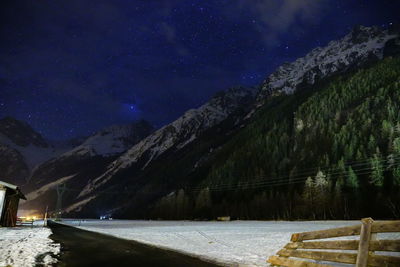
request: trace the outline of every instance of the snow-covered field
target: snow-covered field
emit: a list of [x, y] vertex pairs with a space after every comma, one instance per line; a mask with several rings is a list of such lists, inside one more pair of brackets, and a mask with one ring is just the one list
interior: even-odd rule
[[0, 266], [11, 266], [15, 267], [24, 266], [49, 266], [57, 261], [56, 256], [60, 251], [60, 245], [52, 241], [48, 236], [53, 232], [48, 228], [42, 227], [42, 222], [38, 222], [32, 227], [28, 226], [8, 228], [0, 228]]
[[226, 265], [247, 266], [267, 266], [266, 259], [282, 248], [290, 239], [292, 233], [317, 230], [360, 224], [360, 221], [324, 221], [302, 222], [272, 221], [242, 221], [220, 222], [168, 221], [139, 221], [117, 220], [108, 221], [92, 220], [80, 221], [68, 220], [64, 223], [88, 230], [107, 234], [144, 243], [174, 250], [206, 259], [212, 260]]

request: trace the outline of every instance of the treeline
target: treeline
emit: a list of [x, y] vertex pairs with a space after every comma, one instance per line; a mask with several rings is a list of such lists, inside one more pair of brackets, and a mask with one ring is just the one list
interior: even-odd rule
[[244, 128], [212, 157], [207, 171], [208, 175], [201, 183], [172, 193], [159, 200], [152, 210], [152, 217], [167, 219], [211, 219], [217, 216], [228, 215], [242, 219], [347, 219], [371, 216], [378, 218], [400, 218], [400, 58], [387, 58], [374, 65], [351, 74], [343, 75], [315, 87], [302, 90], [291, 96], [278, 96], [268, 101], [255, 117], [254, 121]]
[[[244, 186], [237, 186], [235, 190], [228, 191], [216, 188], [206, 188], [196, 191], [187, 191], [181, 189], [162, 198], [153, 208], [149, 218], [158, 219], [199, 219], [203, 220], [214, 219], [220, 216], [230, 216], [234, 219], [243, 219], [247, 220], [254, 219], [294, 220], [311, 219], [352, 219], [370, 216], [377, 218], [400, 218], [400, 206], [399, 187], [384, 188], [380, 185], [385, 179], [386, 172], [390, 176], [389, 170], [379, 167], [370, 173], [371, 183], [368, 188], [360, 188], [357, 174], [350, 168], [346, 185], [338, 181], [333, 184], [329, 177], [320, 170], [315, 177], [308, 177], [302, 186], [293, 186], [289, 185], [278, 187], [271, 186], [265, 189], [253, 189], [252, 185]], [[392, 169], [398, 179], [400, 177], [396, 169]], [[376, 181], [378, 185], [373, 184]]]

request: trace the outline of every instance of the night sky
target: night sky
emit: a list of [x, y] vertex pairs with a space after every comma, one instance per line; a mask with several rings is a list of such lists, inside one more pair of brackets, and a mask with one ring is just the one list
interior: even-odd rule
[[346, 0], [215, 0], [211, 1], [203, 0], [139, 0], [2, 0], [0, 11], [0, 117], [11, 116], [27, 122], [46, 137], [53, 139], [63, 139], [90, 134], [106, 126], [130, 122], [141, 118], [148, 119], [156, 128], [175, 119], [188, 109], [198, 107], [218, 91], [234, 86], [253, 86], [258, 84], [280, 64], [304, 55], [313, 48], [326, 44], [331, 40], [343, 37], [355, 25], [377, 25], [385, 27], [400, 20], [400, 1], [394, 0], [358, 1]]

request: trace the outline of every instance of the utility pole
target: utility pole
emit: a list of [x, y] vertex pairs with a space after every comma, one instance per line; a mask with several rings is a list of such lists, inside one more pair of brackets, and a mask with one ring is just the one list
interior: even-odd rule
[[44, 216], [44, 226], [47, 226], [47, 222], [48, 210], [48, 206], [47, 204], [46, 209]]
[[67, 188], [65, 183], [61, 184], [58, 184], [56, 188], [57, 194], [56, 212], [56, 220], [60, 220], [61, 216], [62, 208], [62, 197], [65, 192]]

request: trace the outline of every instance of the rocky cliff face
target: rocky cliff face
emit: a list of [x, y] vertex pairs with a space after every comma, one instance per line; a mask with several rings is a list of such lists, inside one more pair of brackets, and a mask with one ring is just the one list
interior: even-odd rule
[[29, 168], [26, 163], [24, 158], [18, 151], [0, 143], [0, 169], [1, 171], [0, 180], [14, 184], [22, 185], [26, 183], [26, 180], [29, 175]]
[[260, 92], [258, 99], [261, 103], [264, 98], [271, 95], [284, 93], [289, 95], [303, 85], [311, 85], [318, 81], [337, 73], [344, 72], [350, 68], [359, 66], [369, 61], [380, 59], [384, 56], [385, 48], [399, 38], [399, 32], [396, 30], [383, 30], [377, 27], [369, 27], [357, 26], [350, 33], [340, 40], [331, 41], [326, 47], [317, 47], [305, 56], [291, 63], [286, 63], [281, 66], [274, 72], [262, 83]]
[[47, 141], [38, 133], [31, 128], [28, 124], [10, 117], [6, 117], [0, 120], [0, 168], [1, 172], [0, 179], [11, 183], [15, 183], [19, 185], [23, 185], [29, 177], [32, 170], [47, 160], [58, 155], [68, 149], [64, 146], [56, 146]]
[[8, 138], [11, 142], [17, 146], [24, 147], [31, 145], [36, 147], [40, 147], [47, 148], [49, 145], [43, 138], [41, 135], [36, 132], [27, 124], [21, 121], [15, 119], [11, 117], [6, 117], [0, 120], [0, 132], [3, 136], [3, 138]]

